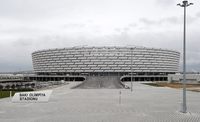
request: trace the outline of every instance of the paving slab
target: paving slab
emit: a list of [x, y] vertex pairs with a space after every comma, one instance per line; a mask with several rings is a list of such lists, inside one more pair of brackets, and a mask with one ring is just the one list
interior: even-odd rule
[[[48, 103], [12, 103], [9, 98], [0, 99], [0, 122], [200, 122], [200, 93], [188, 91], [187, 93], [188, 113], [184, 114], [179, 112], [181, 105], [181, 96], [182, 91], [178, 89], [174, 89], [166, 87], [155, 87], [146, 85], [139, 83], [133, 83], [133, 92], [130, 91], [130, 89], [71, 89], [69, 88], [79, 83], [72, 83], [53, 89], [53, 92]], [[121, 92], [121, 105], [119, 100], [120, 96], [120, 90]], [[130, 86], [130, 83], [126, 83], [126, 84]]]

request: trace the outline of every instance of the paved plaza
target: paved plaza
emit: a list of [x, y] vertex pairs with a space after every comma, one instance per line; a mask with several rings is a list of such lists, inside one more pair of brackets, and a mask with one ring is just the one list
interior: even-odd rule
[[[9, 98], [0, 99], [0, 122], [200, 122], [200, 93], [187, 91], [188, 113], [184, 114], [179, 112], [181, 105], [181, 90], [164, 87], [156, 87], [145, 85], [138, 83], [133, 83], [133, 92], [130, 91], [130, 89], [69, 89], [78, 83], [72, 83], [53, 89], [53, 93], [48, 103], [12, 103]], [[119, 99], [119, 94], [121, 90], [121, 105]]]

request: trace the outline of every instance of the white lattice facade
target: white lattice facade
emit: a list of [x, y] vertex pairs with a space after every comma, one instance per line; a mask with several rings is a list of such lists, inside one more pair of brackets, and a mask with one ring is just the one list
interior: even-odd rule
[[132, 71], [138, 73], [146, 72], [147, 73], [154, 73], [158, 72], [165, 73], [173, 73], [178, 72], [179, 66], [179, 61], [180, 53], [175, 51], [162, 49], [147, 48], [141, 47], [135, 47], [131, 48], [125, 47], [73, 47], [71, 48], [52, 49], [37, 51], [32, 54], [33, 63], [34, 71], [39, 74], [52, 73], [130, 73], [132, 67]]

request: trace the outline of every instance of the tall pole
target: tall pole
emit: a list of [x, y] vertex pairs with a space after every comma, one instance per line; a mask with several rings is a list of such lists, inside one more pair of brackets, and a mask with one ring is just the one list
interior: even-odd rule
[[182, 81], [183, 87], [183, 97], [182, 104], [182, 108], [181, 112], [184, 113], [188, 112], [187, 111], [186, 96], [186, 7], [190, 6], [191, 5], [193, 5], [193, 3], [189, 3], [188, 5], [188, 1], [186, 0], [185, 0], [181, 3], [183, 4], [176, 4], [179, 6], [184, 8], [184, 18], [183, 33], [183, 83]]
[[131, 48], [131, 93], [133, 90], [133, 82], [132, 84], [133, 80], [132, 82], [133, 72], [133, 48]]
[[186, 75], [185, 77], [186, 73], [186, 7], [184, 7], [184, 24], [183, 39], [183, 101], [182, 105], [183, 103], [182, 110], [180, 110], [184, 113], [188, 112], [187, 111], [186, 96]]

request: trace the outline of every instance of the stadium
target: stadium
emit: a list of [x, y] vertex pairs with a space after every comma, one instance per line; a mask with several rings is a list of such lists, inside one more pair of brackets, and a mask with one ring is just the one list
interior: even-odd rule
[[164, 49], [160, 49], [141, 47], [72, 47], [70, 48], [53, 49], [43, 50], [37, 51], [32, 53], [32, 58], [35, 75], [29, 76], [29, 80], [46, 81], [58, 81], [62, 80], [67, 81], [84, 81], [93, 78], [93, 80], [98, 78], [102, 79], [107, 77], [107, 80], [111, 78], [117, 79], [121, 81], [131, 81], [129, 80], [138, 81], [168, 81], [168, 74], [175, 74], [179, 69], [179, 63], [180, 53], [176, 51]]

